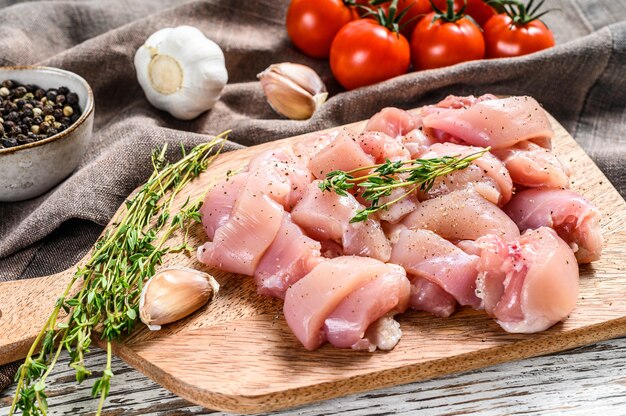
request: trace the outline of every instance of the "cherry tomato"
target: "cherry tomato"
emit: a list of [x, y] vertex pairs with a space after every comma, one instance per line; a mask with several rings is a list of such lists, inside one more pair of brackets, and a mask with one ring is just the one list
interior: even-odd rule
[[308, 55], [315, 58], [328, 58], [331, 44], [336, 34], [344, 25], [353, 20], [356, 16], [353, 8], [348, 6], [343, 0], [292, 0], [287, 12], [286, 24], [288, 34], [295, 46]]
[[[484, 26], [489, 19], [497, 14], [496, 10], [485, 2], [485, 0], [467, 0], [467, 6], [465, 10], [465, 14], [471, 16], [479, 25]], [[462, 6], [462, 0], [459, 5]]]
[[[406, 10], [405, 15], [400, 19], [399, 24], [402, 34], [409, 39], [415, 27], [420, 19], [432, 11], [432, 8], [429, 0], [399, 0], [397, 9], [399, 14], [405, 10]], [[384, 3], [383, 8], [387, 13], [390, 3]]]
[[531, 53], [551, 47], [555, 45], [555, 41], [552, 32], [548, 29], [544, 23], [539, 20], [533, 20], [522, 25], [511, 25], [512, 20], [507, 14], [500, 14], [491, 18], [484, 27], [484, 34], [488, 58], [514, 57]]
[[413, 33], [411, 41], [411, 54], [413, 65], [416, 70], [438, 68], [462, 62], [480, 59], [485, 57], [485, 44], [481, 31], [475, 24], [465, 17], [459, 19], [454, 22], [448, 22], [441, 19], [431, 22], [436, 14], [432, 12], [419, 22]]
[[[463, 0], [454, 0], [454, 10], [458, 11], [465, 5], [466, 5], [465, 14], [470, 16], [481, 26], [485, 24], [489, 19], [497, 14], [496, 10], [492, 7], [484, 0], [467, 0], [466, 2]], [[447, 8], [447, 0], [433, 0], [434, 5], [444, 12]]]
[[342, 28], [336, 36], [332, 44], [330, 54], [330, 65], [333, 74], [342, 86], [348, 90], [373, 84], [400, 75], [405, 74], [408, 70], [410, 62], [410, 48], [408, 42], [404, 36], [393, 32], [371, 19], [362, 19], [348, 23]]

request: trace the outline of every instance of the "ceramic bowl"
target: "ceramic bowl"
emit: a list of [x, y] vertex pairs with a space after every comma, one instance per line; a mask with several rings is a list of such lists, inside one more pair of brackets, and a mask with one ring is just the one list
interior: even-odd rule
[[24, 84], [34, 84], [44, 89], [65, 86], [78, 95], [82, 114], [80, 118], [66, 130], [43, 140], [0, 150], [0, 201], [21, 201], [41, 195], [70, 175], [76, 168], [82, 157], [91, 137], [94, 114], [94, 102], [92, 90], [83, 78], [71, 72], [51, 67], [0, 67], [0, 81], [8, 79]]

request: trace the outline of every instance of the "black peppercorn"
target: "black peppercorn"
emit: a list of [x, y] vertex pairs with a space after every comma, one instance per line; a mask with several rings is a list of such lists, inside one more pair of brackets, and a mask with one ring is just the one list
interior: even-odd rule
[[45, 90], [41, 89], [37, 89], [34, 93], [34, 97], [38, 100], [41, 100], [46, 94]]
[[27, 92], [26, 88], [22, 87], [24, 86], [19, 86], [13, 90], [13, 94], [16, 98], [20, 98], [24, 96]]
[[14, 122], [19, 120], [19, 115], [16, 111], [12, 111], [6, 116], [6, 120], [10, 121], [14, 121]]
[[54, 116], [55, 120], [59, 120], [64, 116], [63, 111], [63, 110], [58, 108], [54, 110], [52, 115]]
[[55, 102], [58, 104], [63, 104], [65, 102], [66, 98], [66, 96], [64, 95], [57, 95]]
[[9, 89], [13, 88], [14, 84], [11, 80], [4, 80], [1, 85], [3, 86], [1, 87], [5, 87]]
[[9, 148], [9, 147], [13, 147], [18, 145], [17, 141], [15, 137], [9, 137], [7, 138], [3, 138], [2, 141], [1, 140], [3, 146]]
[[72, 92], [67, 94], [66, 93], [67, 103], [73, 106], [78, 104], [79, 101], [78, 96], [77, 94]]
[[49, 137], [58, 133], [57, 129], [53, 128], [49, 128], [51, 129], [48, 129], [47, 133], [48, 137]]

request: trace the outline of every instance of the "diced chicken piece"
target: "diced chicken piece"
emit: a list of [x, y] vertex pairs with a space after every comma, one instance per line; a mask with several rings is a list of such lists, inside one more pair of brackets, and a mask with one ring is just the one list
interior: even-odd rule
[[200, 210], [203, 227], [209, 240], [213, 240], [215, 232], [218, 228], [226, 224], [230, 216], [237, 197], [243, 188], [248, 177], [248, 173], [244, 172], [226, 178], [214, 186], [207, 192]]
[[523, 96], [487, 100], [478, 102], [473, 105], [456, 109], [432, 107], [424, 110], [422, 121], [425, 127], [443, 132], [455, 137], [470, 145], [500, 149], [509, 147], [526, 140], [551, 138], [553, 134], [550, 122], [545, 112], [537, 101], [533, 97]]
[[472, 191], [465, 190], [463, 191], [455, 191], [445, 195], [422, 202], [418, 205], [417, 209], [404, 218], [401, 223], [406, 228], [415, 230], [420, 229], [431, 230], [445, 239], [454, 240], [475, 240], [484, 235], [491, 234], [502, 236], [506, 239], [512, 239], [519, 236], [519, 230], [515, 223], [498, 207]]
[[[364, 152], [357, 142], [356, 134], [348, 129], [343, 129], [339, 135], [311, 159], [309, 164], [309, 168], [315, 177], [319, 179], [324, 179], [328, 173], [337, 170], [349, 171], [363, 167], [373, 166], [374, 162], [374, 158]], [[368, 173], [366, 169], [353, 174], [354, 177], [362, 176]]]
[[532, 333], [545, 330], [568, 316], [574, 308], [578, 297], [579, 281], [579, 271], [574, 254], [565, 242], [551, 228], [543, 227], [536, 230], [529, 230], [513, 242], [507, 242], [496, 236], [486, 236], [475, 242], [482, 250], [477, 283], [477, 295], [483, 299], [483, 305], [488, 314], [495, 318], [500, 326], [508, 332], [519, 333]]
[[466, 108], [476, 104], [480, 102], [485, 101], [497, 99], [497, 96], [490, 94], [485, 94], [477, 98], [473, 95], [465, 96], [461, 96], [449, 95], [444, 99], [436, 104], [432, 106], [428, 106], [424, 107], [424, 111], [421, 115], [427, 115], [429, 110], [434, 107], [435, 108], [444, 108], [455, 109]]
[[[456, 171], [435, 180], [433, 187], [428, 192], [420, 191], [417, 196], [422, 200], [428, 199], [461, 189], [472, 188], [483, 197], [496, 205], [501, 206], [505, 204], [512, 198], [513, 182], [503, 163], [490, 153], [485, 153], [473, 162], [468, 168]], [[451, 143], [436, 143], [431, 146], [426, 154], [422, 155], [422, 159], [435, 158], [449, 156], [466, 157], [484, 150], [483, 148], [459, 145]]]
[[534, 229], [545, 226], [554, 229], [562, 239], [568, 243], [574, 252], [579, 263], [588, 263], [599, 259], [601, 255], [603, 240], [600, 227], [600, 212], [595, 206], [574, 191], [544, 188], [524, 190], [515, 195], [509, 204], [505, 207], [505, 211], [515, 222], [521, 230]]
[[422, 155], [427, 152], [429, 147], [437, 142], [432, 136], [425, 134], [422, 128], [418, 128], [411, 131], [401, 138], [401, 141], [404, 146], [409, 152], [412, 159], [417, 159]]
[[466, 253], [453, 244], [430, 231], [424, 230], [405, 230], [400, 233], [398, 241], [393, 245], [391, 262], [403, 266], [408, 274], [424, 278], [437, 285], [457, 300], [460, 304], [478, 308], [482, 302], [476, 295], [476, 284], [478, 257]]
[[[346, 325], [345, 334], [353, 346], [356, 335], [361, 334], [361, 325], [364, 331], [373, 322], [389, 312], [402, 309], [402, 304], [406, 305], [409, 291], [407, 285], [401, 278], [407, 279], [404, 270], [399, 266], [383, 263], [375, 259], [352, 256], [343, 256], [321, 262], [308, 274], [289, 288], [286, 294], [284, 306], [284, 314], [289, 327], [300, 342], [309, 350], [315, 350], [327, 340], [326, 321], [332, 315], [334, 320], [330, 322], [333, 341], [343, 345], [341, 331], [336, 325]], [[397, 298], [397, 302], [387, 302], [377, 296], [370, 296], [366, 298], [358, 298], [363, 302], [358, 305], [359, 311], [346, 317], [334, 313], [344, 302], [353, 303], [358, 296], [348, 299], [350, 295], [380, 279], [381, 288], [393, 281], [404, 288], [392, 289], [390, 285], [385, 290]], [[379, 305], [384, 310], [378, 310], [372, 303]], [[375, 286], [370, 286], [366, 291], [372, 290]]]
[[391, 272], [383, 275], [349, 294], [325, 320], [324, 329], [328, 342], [339, 348], [365, 349], [372, 351], [377, 348], [390, 349], [394, 347], [400, 337], [390, 336], [397, 341], [390, 343], [383, 341], [389, 337], [383, 336], [376, 341], [370, 338], [374, 335], [379, 335], [386, 332], [382, 327], [365, 337], [366, 330], [371, 329], [371, 324], [384, 316], [391, 316], [405, 311], [408, 307], [410, 292], [410, 284], [404, 271], [400, 267], [394, 266], [398, 268]]
[[393, 138], [398, 139], [407, 134], [411, 131], [421, 126], [420, 116], [412, 114], [404, 110], [392, 107], [384, 108], [369, 119], [364, 129], [365, 132], [370, 131], [376, 131], [381, 132]]
[[339, 134], [341, 130], [338, 129], [328, 132], [319, 133], [319, 132], [309, 134], [296, 142], [293, 147], [293, 152], [296, 158], [306, 165], [308, 166], [310, 160], [333, 141]]
[[367, 131], [360, 134], [357, 138], [358, 143], [364, 152], [373, 157], [376, 164], [384, 163], [387, 160], [395, 161], [404, 160], [410, 160], [411, 156], [409, 152], [400, 141], [387, 135], [384, 133], [373, 131]]
[[208, 242], [198, 248], [197, 256], [200, 261], [209, 266], [230, 272], [252, 276], [263, 255], [274, 240], [281, 225], [284, 211], [283, 207], [261, 191], [266, 184], [265, 178], [257, 174], [250, 174], [234, 205], [231, 215], [227, 222], [216, 230], [212, 242]]
[[570, 172], [552, 152], [530, 141], [525, 141], [519, 143], [512, 147], [493, 151], [494, 155], [504, 162], [506, 168], [509, 172], [514, 183], [527, 187], [536, 187], [569, 188], [569, 178]]
[[[389, 222], [391, 224], [395, 224], [402, 220], [407, 215], [415, 210], [419, 204], [416, 193], [414, 192], [398, 201], [392, 204], [385, 209], [376, 212], [378, 219]], [[406, 193], [408, 189], [397, 188], [391, 191], [390, 195], [381, 197], [379, 203], [382, 205], [397, 199]]]
[[281, 226], [275, 238], [258, 265], [254, 274], [258, 293], [283, 299], [287, 288], [307, 274], [322, 260], [320, 252], [321, 247], [320, 243], [306, 236], [298, 226], [292, 222], [290, 214], [286, 212], [283, 217]]
[[287, 210], [291, 210], [293, 207], [302, 196], [308, 184], [314, 179], [307, 167], [305, 161], [298, 159], [290, 148], [279, 148], [263, 152], [251, 159], [248, 169], [253, 175], [257, 173], [263, 178], [265, 178], [266, 184], [262, 189], [266, 194], [279, 203]]
[[438, 285], [423, 277], [417, 276], [411, 280], [411, 288], [410, 307], [415, 310], [427, 312], [438, 317], [448, 317], [454, 313], [458, 304], [455, 298]]
[[293, 221], [305, 230], [307, 234], [319, 241], [330, 240], [342, 245], [344, 254], [371, 257], [383, 261], [387, 261], [391, 253], [391, 246], [384, 233], [378, 221], [371, 219], [361, 222], [349, 223], [358, 211], [364, 208], [352, 195], [340, 196], [332, 191], [320, 191], [319, 186], [320, 181], [315, 181], [307, 187], [305, 195], [295, 207], [292, 212]]

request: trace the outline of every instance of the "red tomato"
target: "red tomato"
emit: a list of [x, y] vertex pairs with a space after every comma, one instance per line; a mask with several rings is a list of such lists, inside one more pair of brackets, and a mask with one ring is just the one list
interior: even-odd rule
[[[487, 4], [485, 0], [467, 0], [467, 4], [464, 0], [454, 0], [454, 10], [459, 11], [466, 3], [466, 8], [464, 12], [465, 14], [470, 16], [481, 26], [485, 24], [489, 19], [497, 14], [495, 9]], [[447, 11], [447, 0], [432, 0], [436, 7], [443, 11]]]
[[330, 54], [330, 65], [333, 74], [342, 86], [348, 90], [365, 86], [380, 82], [399, 75], [405, 74], [408, 70], [410, 62], [410, 48], [408, 42], [404, 36], [393, 32], [371, 19], [363, 19], [347, 23], [336, 36], [332, 44]]
[[413, 65], [416, 70], [439, 68], [462, 62], [480, 59], [485, 57], [485, 43], [480, 29], [468, 19], [464, 17], [454, 22], [445, 22], [441, 18], [432, 23], [435, 13], [431, 13], [419, 22], [413, 33], [411, 41], [411, 54]]
[[[485, 2], [485, 0], [467, 0], [467, 6], [465, 10], [465, 14], [471, 16], [479, 25], [484, 26], [489, 19], [497, 14], [496, 10]], [[460, 4], [462, 7], [462, 0]]]
[[505, 14], [500, 14], [490, 19], [484, 27], [484, 34], [488, 58], [514, 57], [531, 53], [551, 47], [555, 45], [555, 41], [552, 32], [539, 20], [533, 20], [523, 25], [511, 25], [511, 18]]
[[286, 24], [288, 34], [295, 46], [308, 55], [315, 58], [328, 58], [331, 44], [338, 31], [346, 24], [355, 18], [355, 13], [352, 7], [345, 4], [343, 0], [292, 0], [287, 12]]
[[[407, 9], [406, 13], [399, 22], [399, 26], [401, 27], [401, 33], [408, 39], [411, 35], [420, 18], [431, 12], [432, 8], [429, 0], [399, 0], [398, 5], [398, 14]], [[390, 3], [385, 3], [382, 7], [387, 13]]]

